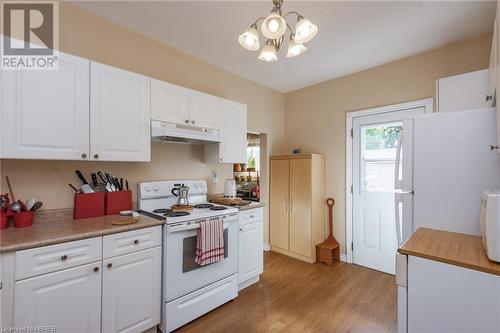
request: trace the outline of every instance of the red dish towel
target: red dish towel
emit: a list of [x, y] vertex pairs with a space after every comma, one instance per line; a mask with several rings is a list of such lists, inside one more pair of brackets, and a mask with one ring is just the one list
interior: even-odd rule
[[224, 229], [222, 217], [221, 218], [200, 221], [200, 227], [197, 232], [197, 238], [195, 260], [196, 263], [202, 266], [220, 261], [224, 259], [224, 239], [223, 235]]

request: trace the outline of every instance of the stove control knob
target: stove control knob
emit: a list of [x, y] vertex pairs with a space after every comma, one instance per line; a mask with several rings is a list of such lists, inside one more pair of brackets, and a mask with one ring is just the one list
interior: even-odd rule
[[198, 189], [199, 188], [199, 184], [197, 183], [195, 183], [194, 186], [194, 188]]
[[154, 184], [153, 186], [153, 190], [156, 191], [160, 190], [159, 189], [159, 188], [158, 184]]
[[150, 185], [146, 185], [145, 188], [146, 192], [150, 192], [151, 190], [151, 186]]

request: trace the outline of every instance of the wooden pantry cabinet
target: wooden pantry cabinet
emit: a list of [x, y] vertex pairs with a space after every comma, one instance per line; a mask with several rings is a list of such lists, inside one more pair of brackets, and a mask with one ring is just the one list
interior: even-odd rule
[[308, 155], [272, 156], [270, 160], [270, 236], [271, 250], [311, 263], [315, 262], [315, 245], [325, 240], [325, 205], [324, 156], [320, 154], [310, 154]]

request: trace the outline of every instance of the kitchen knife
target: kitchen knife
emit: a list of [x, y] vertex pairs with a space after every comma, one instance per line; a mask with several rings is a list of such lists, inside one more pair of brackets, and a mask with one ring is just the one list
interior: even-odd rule
[[68, 184], [68, 186], [72, 188], [75, 192], [78, 192], [78, 189], [74, 186], [72, 184]]
[[88, 183], [83, 175], [80, 170], [76, 170], [75, 172], [79, 178], [82, 182], [84, 184], [88, 184]]
[[119, 191], [122, 191], [123, 190], [121, 186], [120, 187], [119, 179], [116, 177], [114, 177], [115, 186], [117, 187]]
[[129, 190], [129, 187], [128, 180], [126, 180], [126, 190]]
[[98, 186], [97, 176], [96, 173], [91, 173], [92, 180], [94, 188], [97, 188]]
[[110, 185], [101, 171], [98, 171], [97, 174], [100, 178], [101, 180], [105, 185], [105, 187], [108, 192], [112, 192], [112, 189]]
[[124, 182], [123, 178], [120, 178], [120, 187], [123, 192], [124, 189]]
[[114, 185], [111, 177], [109, 173], [105, 172], [105, 175], [107, 179], [111, 189], [113, 190], [111, 191], [116, 191], [116, 189]]

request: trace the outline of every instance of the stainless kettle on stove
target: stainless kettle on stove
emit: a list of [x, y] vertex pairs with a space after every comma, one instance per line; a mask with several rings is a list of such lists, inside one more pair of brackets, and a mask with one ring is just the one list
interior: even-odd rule
[[181, 186], [177, 186], [172, 189], [171, 192], [174, 196], [178, 197], [177, 201], [177, 205], [182, 206], [188, 206], [189, 204], [188, 197], [189, 187], [184, 185], [184, 184], [179, 185]]

